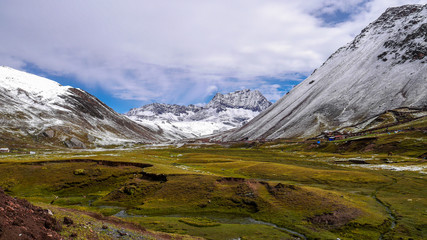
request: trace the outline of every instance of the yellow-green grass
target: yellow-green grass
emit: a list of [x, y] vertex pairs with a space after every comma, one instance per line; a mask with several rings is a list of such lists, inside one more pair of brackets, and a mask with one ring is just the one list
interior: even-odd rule
[[[65, 216], [73, 221], [73, 223], [69, 225], [64, 224], [60, 233], [64, 239], [83, 240], [91, 239], [110, 240], [123, 238], [128, 239], [141, 239], [141, 238], [149, 240], [162, 239], [172, 239], [193, 240], [200, 239], [200, 238], [174, 233], [165, 234], [165, 233], [148, 230], [143, 226], [133, 226], [117, 218], [111, 217], [103, 217], [80, 210], [66, 209], [52, 205], [40, 203], [35, 204], [41, 207], [48, 209], [53, 213], [53, 217], [57, 219], [58, 222], [63, 222]], [[126, 234], [128, 235], [122, 236], [118, 233]]]
[[[127, 220], [141, 223], [159, 231], [182, 233], [216, 239], [215, 230], [225, 232], [223, 237], [246, 237], [250, 239], [275, 239], [288, 238], [289, 234], [271, 226], [259, 224], [237, 224], [223, 223], [219, 226], [209, 227], [194, 227], [178, 220], [183, 217], [214, 217], [222, 214], [237, 215], [263, 221], [300, 232], [309, 238], [332, 239], [378, 239], [381, 232], [394, 237], [410, 237], [421, 240], [426, 234], [418, 228], [425, 228], [425, 212], [415, 210], [425, 208], [422, 200], [426, 197], [424, 176], [416, 172], [395, 173], [388, 170], [372, 170], [363, 168], [345, 167], [335, 163], [336, 160], [344, 161], [357, 157], [368, 159], [379, 159], [387, 157], [384, 153], [376, 154], [347, 152], [343, 154], [327, 152], [307, 152], [304, 145], [280, 143], [276, 145], [261, 146], [255, 149], [223, 148], [217, 146], [205, 148], [128, 149], [122, 150], [53, 152], [34, 156], [13, 154], [0, 158], [0, 185], [13, 195], [24, 197], [34, 202], [40, 202], [111, 215], [123, 210], [130, 214], [145, 215], [149, 217], [135, 217]], [[68, 159], [89, 159], [152, 164], [152, 167], [119, 166], [113, 167], [92, 162], [52, 163], [29, 165], [21, 162], [61, 160]], [[355, 215], [343, 221], [344, 225], [328, 226], [311, 222], [311, 218], [330, 214]], [[396, 229], [388, 233], [390, 219], [384, 207], [371, 196], [376, 192], [378, 198], [389, 205], [398, 217]], [[395, 155], [390, 158], [402, 165], [414, 163], [421, 160], [403, 156]], [[167, 175], [167, 182], [144, 178], [142, 172]], [[412, 200], [411, 205], [406, 204], [409, 195]], [[410, 190], [405, 186], [405, 182], [412, 185]], [[83, 174], [79, 175], [78, 169], [83, 169]]]
[[404, 238], [410, 236], [414, 239], [427, 239], [427, 191], [425, 177], [424, 176], [409, 172], [396, 172], [391, 174], [396, 181], [395, 183], [387, 186], [378, 191], [377, 197], [390, 207], [397, 220], [397, 226], [388, 236], [394, 239]]
[[[214, 240], [232, 239], [261, 240], [270, 239], [274, 240], [285, 239], [292, 239], [295, 237], [284, 231], [271, 226], [259, 224], [253, 224], [247, 223], [243, 224], [235, 223], [221, 223], [216, 226], [204, 227], [192, 226], [192, 225], [182, 221], [182, 217], [168, 217], [154, 216], [156, 217], [130, 218], [129, 221], [136, 222], [150, 229], [163, 232], [183, 234], [188, 234], [194, 236], [198, 236]], [[187, 221], [192, 218], [186, 217]], [[198, 220], [189, 220], [193, 222]]]

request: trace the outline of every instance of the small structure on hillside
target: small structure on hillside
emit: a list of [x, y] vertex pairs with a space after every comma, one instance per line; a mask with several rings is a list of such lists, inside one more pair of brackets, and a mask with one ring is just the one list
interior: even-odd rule
[[349, 137], [351, 135], [346, 132], [342, 132], [344, 133], [337, 131], [324, 131], [326, 132], [322, 132], [316, 139], [324, 139], [328, 141], [343, 140]]
[[334, 138], [335, 136], [335, 140], [342, 140], [346, 138], [346, 136], [344, 135], [335, 135]]
[[10, 152], [9, 148], [0, 148], [0, 152], [5, 153], [9, 153]]

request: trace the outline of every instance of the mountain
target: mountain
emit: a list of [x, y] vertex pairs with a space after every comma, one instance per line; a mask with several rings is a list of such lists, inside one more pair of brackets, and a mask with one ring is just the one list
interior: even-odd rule
[[368, 25], [354, 40], [338, 50], [319, 68], [282, 98], [247, 124], [228, 135], [223, 136], [223, 140], [266, 139], [291, 138], [297, 137], [304, 138], [317, 136], [324, 131], [331, 131], [346, 128], [348, 129], [363, 122], [365, 126], [387, 111], [400, 108], [417, 109], [427, 109], [427, 5], [406, 5], [401, 7], [389, 8], [375, 21]]
[[240, 108], [243, 109], [247, 109], [256, 112], [261, 112], [273, 104], [267, 100], [258, 90], [251, 91], [247, 89], [246, 90], [236, 91], [232, 93], [225, 94], [217, 93], [211, 101], [207, 104], [206, 108], [214, 108], [218, 109], [227, 108], [232, 108], [236, 109]]
[[217, 93], [207, 105], [203, 106], [198, 106], [192, 105], [186, 106], [165, 104], [153, 103], [137, 108], [131, 109], [126, 115], [131, 119], [147, 127], [149, 127], [154, 131], [160, 131], [170, 139], [181, 139], [198, 137], [231, 129], [242, 125], [257, 115], [262, 111], [268, 108], [271, 104], [259, 91], [243, 90], [225, 94]]
[[158, 133], [137, 124], [112, 110], [98, 99], [83, 90], [61, 85], [51, 80], [7, 67], [0, 67], [0, 143], [11, 147], [19, 143], [24, 146], [33, 144], [63, 146], [83, 148], [98, 144], [102, 145], [117, 144], [133, 141], [144, 142], [161, 141], [162, 137]]

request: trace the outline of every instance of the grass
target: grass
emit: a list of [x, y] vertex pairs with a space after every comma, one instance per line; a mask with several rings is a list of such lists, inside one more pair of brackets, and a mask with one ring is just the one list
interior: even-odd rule
[[[390, 170], [361, 168], [351, 164], [350, 159], [361, 159], [372, 164], [384, 164], [384, 158], [393, 165], [425, 165], [426, 163], [416, 157], [425, 143], [425, 135], [413, 131], [395, 134], [380, 134], [373, 140], [374, 148], [370, 151], [364, 151], [363, 140], [352, 145], [345, 141], [332, 142], [313, 148], [311, 142], [300, 143], [281, 141], [259, 145], [242, 144], [229, 147], [215, 145], [195, 148], [191, 146], [178, 148], [147, 149], [142, 146], [129, 149], [107, 149], [103, 151], [71, 151], [57, 152], [50, 150], [40, 150], [37, 155], [13, 154], [0, 155], [0, 186], [13, 195], [25, 198], [61, 212], [60, 207], [108, 216], [121, 215], [124, 221], [131, 222], [156, 231], [202, 237], [208, 239], [290, 239], [293, 235], [279, 228], [287, 228], [305, 235], [309, 239], [378, 239], [382, 233], [385, 239], [426, 239], [426, 212], [419, 209], [426, 209], [425, 199], [427, 195], [424, 175], [419, 172], [395, 172]], [[392, 210], [397, 219], [396, 227], [390, 230], [391, 219], [384, 206], [372, 197], [375, 193], [378, 198]], [[142, 163], [151, 165], [143, 168], [131, 164], [114, 166], [99, 164], [96, 160], [131, 163]], [[395, 143], [403, 149], [393, 150], [393, 156], [387, 156], [387, 146]], [[68, 237], [72, 231], [87, 231], [77, 225], [74, 229], [62, 234]], [[71, 159], [92, 159], [84, 161], [66, 161]]]
[[198, 222], [197, 217], [192, 218], [188, 217], [183, 218], [181, 217], [160, 217], [156, 217], [134, 218], [129, 220], [133, 222], [136, 222], [148, 228], [163, 232], [187, 234], [195, 236], [199, 236], [208, 239], [216, 240], [231, 239], [237, 239], [237, 238], [250, 240], [267, 239], [292, 239], [292, 235], [289, 234], [271, 226], [265, 225], [245, 223], [246, 224], [232, 223], [224, 223], [216, 224], [216, 226], [203, 227], [197, 226], [193, 226], [188, 222]]
[[205, 217], [192, 218], [186, 217], [184, 218], [180, 218], [179, 221], [188, 225], [196, 227], [211, 227], [220, 226], [221, 224]]
[[194, 240], [199, 238], [186, 235], [176, 234], [167, 234], [145, 229], [144, 227], [130, 224], [114, 217], [105, 217], [94, 214], [86, 214], [86, 212], [72, 209], [68, 209], [46, 204], [38, 203], [39, 206], [50, 209], [57, 221], [63, 222], [65, 216], [73, 221], [73, 224], [67, 225], [64, 224], [61, 233], [60, 231], [61, 236], [65, 239], [82, 240], [91, 239], [108, 240], [125, 238], [123, 239], [142, 239], [153, 240], [161, 238], [172, 239]]

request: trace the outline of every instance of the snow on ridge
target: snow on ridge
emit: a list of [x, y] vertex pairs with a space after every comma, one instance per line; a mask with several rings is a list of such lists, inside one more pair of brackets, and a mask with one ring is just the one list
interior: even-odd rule
[[20, 89], [37, 97], [41, 100], [46, 100], [57, 99], [59, 95], [66, 95], [71, 87], [69, 86], [63, 86], [56, 82], [52, 80], [32, 74], [21, 71], [8, 67], [0, 66], [0, 88], [3, 88], [7, 90], [18, 91]]
[[126, 116], [142, 125], [150, 128], [156, 131], [163, 131], [167, 135], [169, 139], [178, 139], [200, 137], [239, 127], [253, 118], [263, 110], [269, 107], [271, 104], [259, 91], [241, 90], [226, 94], [217, 93], [209, 103], [204, 106], [198, 106], [192, 105], [184, 106], [173, 104], [152, 103], [138, 108], [131, 109]]
[[427, 28], [427, 5], [409, 5], [390, 9], [366, 28], [351, 42], [337, 50], [330, 58], [309, 77], [294, 88], [269, 108], [256, 117], [248, 124], [228, 135], [226, 140], [256, 139], [266, 138], [270, 139], [300, 137], [313, 137], [326, 130], [334, 130], [356, 124], [389, 110], [401, 107], [427, 107], [427, 69], [425, 64], [427, 60], [427, 40], [424, 33]]
[[[57, 139], [61, 141], [69, 141], [74, 138], [80, 141], [98, 144], [108, 144], [130, 142], [137, 142], [160, 141], [165, 140], [160, 133], [152, 132], [117, 113], [99, 100], [85, 91], [67, 86], [63, 86], [54, 81], [7, 67], [0, 67], [0, 122], [5, 123], [0, 126], [1, 131], [12, 129], [18, 134], [23, 136], [28, 134]], [[47, 129], [50, 133], [46, 134]]]
[[213, 98], [206, 106], [206, 108], [228, 107], [233, 108], [239, 108], [250, 109], [254, 111], [258, 111], [259, 112], [264, 110], [272, 104], [257, 90], [252, 91], [248, 89], [244, 89], [246, 90], [241, 90], [226, 94], [217, 93]]

